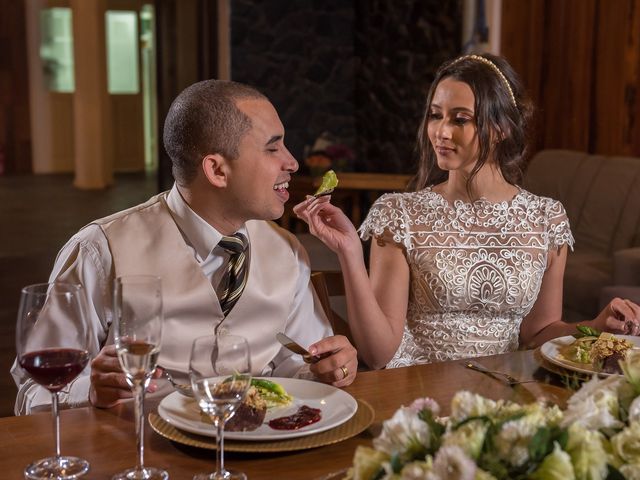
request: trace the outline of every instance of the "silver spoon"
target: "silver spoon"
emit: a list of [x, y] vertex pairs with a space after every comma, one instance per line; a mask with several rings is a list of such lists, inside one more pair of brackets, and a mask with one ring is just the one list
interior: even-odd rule
[[169, 382], [173, 386], [175, 390], [184, 395], [188, 397], [192, 397], [194, 396], [192, 388], [190, 384], [184, 384], [176, 382], [168, 371], [168, 370], [163, 367], [158, 365], [162, 372], [162, 374]]

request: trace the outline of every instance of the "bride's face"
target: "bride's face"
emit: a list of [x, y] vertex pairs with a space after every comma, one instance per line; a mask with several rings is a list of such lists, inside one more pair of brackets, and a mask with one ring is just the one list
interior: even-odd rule
[[474, 94], [468, 84], [448, 77], [442, 80], [436, 87], [428, 113], [427, 134], [436, 156], [439, 169], [448, 171], [461, 170], [467, 174], [471, 172], [478, 158], [479, 146], [474, 104], [475, 100]]

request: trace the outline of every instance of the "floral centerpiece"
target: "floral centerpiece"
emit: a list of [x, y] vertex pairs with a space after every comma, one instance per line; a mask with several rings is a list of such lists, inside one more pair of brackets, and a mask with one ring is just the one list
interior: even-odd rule
[[411, 406], [400, 408], [391, 419], [384, 422], [382, 432], [373, 442], [373, 448], [361, 446], [357, 448], [347, 478], [362, 480], [398, 479], [453, 480], [529, 479], [554, 480], [640, 479], [640, 351], [632, 350], [621, 364], [624, 375], [600, 379], [595, 376], [587, 382], [569, 399], [566, 410], [540, 403], [522, 405], [508, 401], [494, 401], [466, 391], [458, 392], [452, 400], [450, 417], [439, 418], [439, 406], [433, 399], [417, 399]]

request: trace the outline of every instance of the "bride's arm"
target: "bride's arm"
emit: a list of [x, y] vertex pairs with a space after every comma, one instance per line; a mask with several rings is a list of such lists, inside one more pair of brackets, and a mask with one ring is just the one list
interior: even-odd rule
[[326, 198], [319, 200], [309, 200], [298, 205], [294, 209], [295, 213], [309, 225], [310, 231], [338, 255], [344, 279], [349, 326], [361, 358], [371, 368], [382, 368], [392, 358], [400, 343], [406, 316], [409, 284], [409, 268], [404, 257], [403, 250], [394, 243], [386, 243], [379, 245], [374, 239], [371, 252], [370, 275], [366, 270], [361, 242], [354, 227], [341, 210], [329, 203]]
[[[544, 274], [540, 290], [536, 301], [532, 309], [522, 322], [520, 333], [520, 345], [529, 348], [536, 347], [553, 338], [575, 333], [577, 323], [565, 323], [562, 319], [563, 279], [567, 256], [567, 245], [549, 252], [548, 267]], [[607, 331], [620, 334], [625, 333], [640, 334], [640, 307], [632, 302], [616, 298], [609, 303], [595, 319], [579, 322], [579, 324], [593, 327], [601, 331]]]
[[400, 344], [406, 319], [409, 285], [409, 268], [401, 248], [392, 243], [379, 243], [373, 238], [371, 250], [369, 277], [363, 265], [359, 265], [351, 255], [339, 255], [345, 281], [349, 326], [362, 358], [370, 368], [382, 368], [390, 361]]

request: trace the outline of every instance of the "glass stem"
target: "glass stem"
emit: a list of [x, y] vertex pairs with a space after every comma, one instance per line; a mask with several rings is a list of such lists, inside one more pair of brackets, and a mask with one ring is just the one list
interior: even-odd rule
[[137, 450], [138, 456], [136, 469], [143, 472], [144, 466], [144, 392], [145, 394], [144, 382], [140, 382], [136, 382], [134, 387], [135, 405], [134, 409], [135, 413], [135, 419], [137, 442]]
[[225, 471], [224, 462], [224, 429], [225, 421], [218, 417], [213, 419], [215, 425], [217, 429], [216, 444], [216, 474], [221, 477], [223, 476]]
[[55, 440], [55, 459], [60, 458], [61, 455], [60, 450], [60, 428], [58, 402], [58, 392], [52, 392], [52, 413], [53, 425]]

